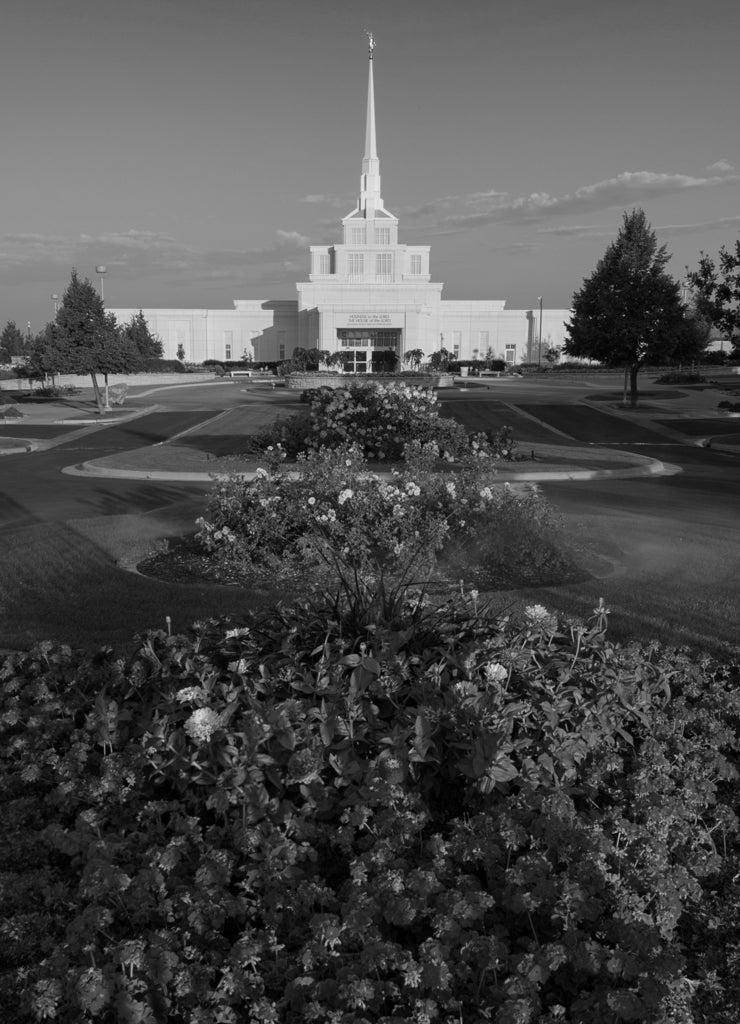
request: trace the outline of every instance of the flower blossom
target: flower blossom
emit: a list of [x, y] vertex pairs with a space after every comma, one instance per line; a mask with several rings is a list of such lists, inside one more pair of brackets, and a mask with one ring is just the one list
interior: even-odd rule
[[525, 608], [524, 613], [526, 619], [529, 625], [535, 627], [544, 629], [553, 630], [557, 628], [557, 617], [546, 609], [543, 605], [535, 604]]
[[343, 505], [347, 501], [352, 498], [354, 493], [352, 489], [346, 488], [339, 493], [337, 500], [339, 505]]
[[197, 742], [205, 742], [209, 740], [214, 732], [221, 727], [221, 716], [211, 708], [198, 708], [184, 724], [184, 729], [193, 740]]
[[485, 679], [489, 682], [503, 682], [508, 676], [508, 671], [502, 664], [493, 662], [487, 664], [484, 668], [484, 673]]
[[410, 481], [406, 485], [405, 489], [407, 494], [413, 497], [417, 497], [420, 495], [421, 491], [420, 487], [415, 483]]

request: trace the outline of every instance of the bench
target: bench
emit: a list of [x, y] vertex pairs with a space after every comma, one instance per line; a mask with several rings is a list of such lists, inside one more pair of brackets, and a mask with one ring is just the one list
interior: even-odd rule
[[241, 377], [245, 376], [251, 378], [253, 375], [253, 371], [249, 370], [229, 370], [229, 377], [233, 378], [237, 377]]

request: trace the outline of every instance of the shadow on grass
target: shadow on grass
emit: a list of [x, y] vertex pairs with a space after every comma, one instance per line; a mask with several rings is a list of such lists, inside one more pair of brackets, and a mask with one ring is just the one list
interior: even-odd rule
[[39, 640], [56, 640], [90, 651], [107, 644], [123, 652], [132, 650], [134, 634], [153, 628], [165, 628], [166, 616], [170, 616], [173, 632], [187, 629], [193, 622], [215, 616], [236, 614], [249, 607], [263, 607], [266, 599], [259, 592], [249, 593], [206, 582], [185, 588], [173, 582], [143, 577], [117, 566], [112, 556], [65, 524], [43, 523], [0, 534], [0, 647], [26, 649]]

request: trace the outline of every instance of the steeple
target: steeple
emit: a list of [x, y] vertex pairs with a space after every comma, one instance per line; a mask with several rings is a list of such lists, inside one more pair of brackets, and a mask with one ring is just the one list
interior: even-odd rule
[[373, 57], [376, 44], [372, 33], [368, 32], [369, 61], [368, 68], [368, 85], [365, 142], [365, 151], [362, 163], [361, 191], [357, 210], [366, 218], [372, 219], [378, 209], [384, 212], [380, 190], [381, 186], [380, 181], [379, 160], [377, 155], [373, 68]]

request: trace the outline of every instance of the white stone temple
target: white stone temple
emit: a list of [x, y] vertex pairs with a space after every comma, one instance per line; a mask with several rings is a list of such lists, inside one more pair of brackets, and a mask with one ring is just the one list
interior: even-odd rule
[[[459, 359], [500, 358], [512, 363], [537, 361], [549, 346], [562, 347], [570, 310], [507, 310], [505, 300], [458, 301], [442, 299], [443, 284], [430, 279], [430, 246], [409, 245], [399, 241], [399, 221], [384, 205], [377, 148], [374, 85], [374, 40], [370, 34], [365, 145], [357, 205], [341, 222], [341, 242], [328, 246], [311, 246], [309, 280], [296, 283], [297, 299], [234, 300], [234, 309], [143, 309], [151, 330], [163, 341], [165, 359], [175, 359], [180, 351], [186, 362], [200, 363], [207, 359], [234, 360], [249, 357], [258, 363], [289, 358], [296, 347], [345, 353], [345, 368], [361, 372], [371, 369], [373, 352], [394, 350], [401, 361], [408, 351], [421, 349], [427, 356], [442, 347]], [[119, 323], [126, 323], [139, 309], [112, 309]]]

